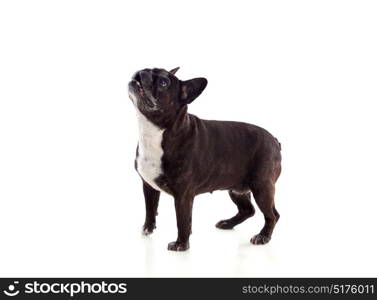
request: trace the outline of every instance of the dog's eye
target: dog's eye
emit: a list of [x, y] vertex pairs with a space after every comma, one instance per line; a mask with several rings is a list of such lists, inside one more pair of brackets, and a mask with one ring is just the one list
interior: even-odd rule
[[167, 79], [163, 78], [162, 77], [159, 81], [159, 85], [162, 87], [167, 87], [169, 83]]

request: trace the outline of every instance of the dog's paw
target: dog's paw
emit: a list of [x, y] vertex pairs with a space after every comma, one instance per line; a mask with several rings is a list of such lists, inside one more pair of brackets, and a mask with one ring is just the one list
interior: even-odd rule
[[187, 251], [185, 250], [189, 249], [189, 242], [182, 243], [182, 242], [175, 241], [168, 244], [168, 250], [173, 251]]
[[145, 224], [144, 224], [142, 228], [142, 234], [146, 236], [152, 234], [154, 229], [156, 228], [156, 225], [154, 224], [149, 225]]
[[265, 244], [269, 242], [271, 238], [267, 236], [260, 234], [258, 234], [254, 236], [250, 241], [252, 244], [257, 245], [261, 245]]
[[230, 222], [227, 220], [222, 220], [218, 222], [215, 226], [220, 229], [226, 230], [233, 229], [234, 225]]

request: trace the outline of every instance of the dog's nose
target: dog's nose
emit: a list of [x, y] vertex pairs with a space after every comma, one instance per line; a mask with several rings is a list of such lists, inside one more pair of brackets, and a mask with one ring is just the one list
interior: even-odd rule
[[132, 76], [132, 80], [136, 80], [134, 81], [140, 82], [141, 80], [140, 76], [140, 72], [138, 72], [134, 73], [134, 75]]
[[143, 70], [139, 72], [139, 75], [142, 83], [147, 84], [148, 84], [148, 85], [152, 83], [152, 75], [150, 71], [146, 70]]

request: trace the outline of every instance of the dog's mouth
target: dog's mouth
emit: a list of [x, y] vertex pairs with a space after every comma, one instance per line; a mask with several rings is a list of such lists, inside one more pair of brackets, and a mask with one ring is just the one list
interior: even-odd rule
[[140, 101], [140, 105], [147, 111], [154, 111], [158, 110], [156, 104], [147, 97], [148, 91], [146, 91], [141, 82], [140, 78], [141, 77], [136, 75], [132, 78], [131, 83], [132, 86], [134, 91], [138, 94]]

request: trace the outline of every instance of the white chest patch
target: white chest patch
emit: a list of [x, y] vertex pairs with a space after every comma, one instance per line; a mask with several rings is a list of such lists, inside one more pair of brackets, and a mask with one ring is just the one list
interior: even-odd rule
[[136, 108], [139, 127], [139, 138], [138, 149], [137, 166], [137, 170], [141, 177], [152, 187], [157, 190], [162, 191], [155, 182], [155, 179], [160, 176], [162, 172], [161, 165], [161, 159], [163, 155], [163, 150], [161, 145], [163, 137], [164, 130], [159, 128], [151, 122]]

